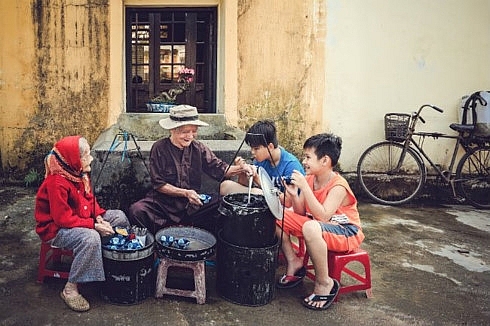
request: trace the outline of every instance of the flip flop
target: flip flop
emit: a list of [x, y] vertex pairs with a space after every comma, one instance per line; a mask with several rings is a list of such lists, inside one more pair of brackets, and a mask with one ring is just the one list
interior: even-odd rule
[[292, 288], [298, 285], [303, 279], [306, 275], [306, 269], [304, 266], [298, 270], [294, 275], [288, 275], [284, 274], [278, 281], [276, 286], [281, 289]]
[[[302, 300], [302, 304], [306, 307], [313, 310], [324, 310], [330, 307], [339, 293], [340, 285], [338, 281], [334, 279], [333, 278], [334, 284], [334, 285], [329, 295], [317, 295], [313, 293], [308, 297]], [[318, 307], [310, 305], [311, 302], [317, 302], [320, 301], [326, 301], [323, 306]]]
[[66, 297], [63, 292], [62, 293], [61, 291], [60, 296], [67, 306], [71, 309], [78, 312], [84, 312], [89, 310], [90, 306], [88, 302], [83, 296], [79, 294], [78, 296], [74, 297]]

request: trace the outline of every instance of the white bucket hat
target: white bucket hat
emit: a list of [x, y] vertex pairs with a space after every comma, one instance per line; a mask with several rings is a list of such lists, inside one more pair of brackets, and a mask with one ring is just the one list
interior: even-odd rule
[[208, 124], [198, 119], [198, 113], [197, 108], [192, 106], [186, 105], [179, 105], [174, 107], [170, 108], [170, 114], [168, 118], [163, 119], [159, 120], [160, 126], [165, 129], [173, 129], [185, 125], [209, 126]]

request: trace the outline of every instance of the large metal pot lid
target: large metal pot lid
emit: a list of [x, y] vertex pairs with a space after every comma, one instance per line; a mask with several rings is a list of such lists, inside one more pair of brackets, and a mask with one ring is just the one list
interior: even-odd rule
[[279, 189], [274, 186], [270, 177], [263, 167], [258, 167], [258, 174], [260, 179], [262, 191], [268, 206], [270, 210], [276, 219], [281, 220], [283, 219], [284, 208], [280, 200], [279, 193]]

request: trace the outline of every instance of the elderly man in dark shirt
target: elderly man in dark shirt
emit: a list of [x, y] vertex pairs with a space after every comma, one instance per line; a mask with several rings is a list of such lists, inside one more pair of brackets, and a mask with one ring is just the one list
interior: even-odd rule
[[170, 117], [159, 121], [160, 126], [170, 131], [170, 136], [156, 141], [152, 147], [150, 154], [150, 175], [152, 183], [152, 188], [145, 197], [130, 206], [128, 215], [131, 224], [145, 227], [154, 234], [163, 227], [174, 225], [190, 225], [203, 228], [214, 233], [218, 206], [220, 198], [218, 193], [212, 194], [209, 202], [203, 203], [199, 196], [201, 185], [201, 177], [203, 173], [218, 181], [241, 173], [253, 174], [254, 170], [251, 165], [244, 163], [230, 166], [219, 158], [205, 145], [195, 139], [199, 126], [208, 126], [208, 124], [198, 119], [198, 113], [196, 108], [188, 105], [180, 105], [170, 109]]

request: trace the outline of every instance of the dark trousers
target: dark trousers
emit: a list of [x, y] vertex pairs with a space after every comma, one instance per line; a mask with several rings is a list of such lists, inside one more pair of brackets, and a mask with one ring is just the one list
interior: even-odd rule
[[188, 215], [187, 211], [183, 211], [177, 216], [178, 222], [171, 218], [166, 213], [165, 207], [162, 207], [159, 202], [149, 198], [145, 198], [131, 205], [127, 214], [131, 225], [135, 225], [141, 227], [146, 227], [154, 236], [161, 229], [166, 227], [178, 225], [187, 226], [191, 226], [204, 229], [210, 232], [216, 237], [220, 229], [220, 216], [218, 209], [221, 201], [220, 196], [217, 194], [212, 196], [210, 202], [204, 205], [199, 209]]

